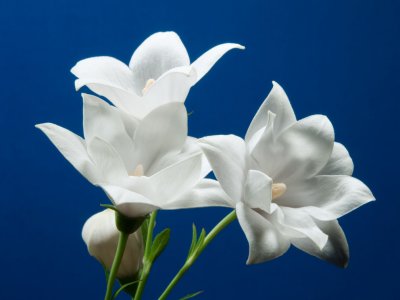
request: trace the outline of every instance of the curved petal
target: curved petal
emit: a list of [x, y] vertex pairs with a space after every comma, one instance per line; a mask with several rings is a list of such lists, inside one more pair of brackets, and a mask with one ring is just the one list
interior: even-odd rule
[[[287, 184], [288, 182], [311, 177], [318, 173], [326, 164], [332, 152], [334, 141], [334, 133], [332, 125], [326, 116], [314, 115], [297, 122], [285, 130], [275, 139], [274, 143], [266, 139], [262, 142], [259, 142], [253, 152], [253, 155], [263, 168], [266, 168], [262, 170], [277, 182], [283, 182]], [[262, 149], [268, 149], [267, 155], [263, 155]], [[257, 152], [256, 153], [256, 148], [260, 148]]]
[[284, 207], [280, 206], [284, 216], [282, 224], [286, 229], [285, 233], [289, 236], [292, 236], [291, 231], [294, 231], [294, 236], [297, 237], [299, 233], [308, 238], [321, 250], [327, 244], [328, 237], [317, 225], [312, 217], [305, 211], [301, 208], [294, 208]]
[[245, 234], [249, 244], [249, 256], [246, 264], [254, 264], [268, 261], [276, 258], [284, 254], [290, 248], [290, 243], [277, 229], [272, 223], [252, 209], [240, 202], [236, 204], [236, 209], [238, 220]]
[[268, 117], [268, 112], [270, 111], [276, 115], [276, 118], [274, 124], [274, 134], [278, 135], [284, 130], [296, 122], [296, 117], [293, 110], [289, 100], [285, 92], [281, 86], [277, 83], [273, 81], [273, 87], [269, 94], [258, 110], [251, 123], [246, 134], [245, 141], [249, 142], [258, 131], [267, 125]]
[[90, 89], [97, 94], [105, 97], [118, 107], [132, 113], [139, 109], [134, 103], [141, 100], [139, 94], [137, 94], [134, 88], [134, 79], [131, 70], [125, 64], [114, 58], [105, 56], [103, 57], [95, 57], [82, 60], [77, 63], [70, 71], [78, 78], [75, 82], [75, 86], [77, 90], [86, 85]]
[[288, 189], [284, 195], [278, 199], [280, 205], [295, 207], [300, 207], [314, 218], [327, 221], [336, 219], [375, 199], [369, 188], [359, 180], [353, 177], [344, 175], [320, 175], [303, 182], [295, 183], [288, 185]]
[[241, 201], [243, 193], [243, 189], [247, 172], [247, 151], [245, 142], [240, 137], [233, 135], [217, 135], [215, 136], [211, 136], [205, 137], [199, 140], [199, 144], [207, 158], [217, 178], [225, 192], [236, 202]]
[[255, 170], [249, 170], [248, 172], [246, 181], [244, 189], [244, 193], [243, 202], [248, 206], [253, 209], [258, 208], [263, 210], [271, 214], [272, 189], [272, 179], [265, 174], [259, 171]]
[[336, 142], [335, 141], [333, 149], [332, 154], [327, 163], [319, 173], [321, 175], [347, 175], [351, 176], [355, 167], [347, 149], [341, 144]]
[[164, 209], [173, 208], [186, 208], [185, 203], [182, 203], [182, 207], [175, 205], [175, 201], [179, 200], [179, 197], [194, 187], [202, 178], [200, 177], [202, 165], [202, 154], [199, 153], [184, 159], [168, 167], [149, 177], [149, 181], [151, 185], [155, 190], [155, 195], [153, 201], [159, 206]]
[[145, 86], [147, 81], [150, 79], [156, 80], [164, 73], [173, 68], [183, 66], [187, 66], [191, 63], [186, 49], [178, 35], [174, 32], [158, 32], [149, 37], [135, 50], [130, 61], [129, 66], [133, 74], [133, 82], [136, 92], [139, 94]]
[[[94, 137], [98, 137], [114, 147], [123, 160], [128, 171], [133, 171], [134, 168], [132, 155], [134, 150], [133, 139], [128, 134], [125, 128], [126, 122], [124, 125], [121, 112], [114, 107], [111, 106], [99, 98], [87, 94], [83, 94], [84, 111], [83, 116], [84, 135], [87, 142], [90, 142]], [[130, 131], [134, 131], [134, 129], [130, 129]]]
[[349, 258], [349, 249], [345, 234], [337, 221], [335, 220], [327, 222], [324, 222], [316, 220], [317, 225], [324, 233], [328, 235], [328, 240], [325, 246], [322, 250], [317, 247], [310, 239], [306, 238], [300, 238], [292, 239], [291, 241], [294, 246], [307, 253], [334, 264], [340, 267], [347, 267]]
[[185, 107], [182, 103], [175, 102], [163, 105], [154, 110], [145, 117], [139, 124], [136, 130], [134, 139], [135, 147], [135, 151], [134, 156], [136, 160], [135, 165], [141, 164], [144, 168], [144, 171], [147, 176], [160, 170], [153, 169], [159, 159], [170, 153], [177, 153], [182, 149], [187, 137], [187, 113]]
[[100, 175], [97, 168], [89, 156], [87, 152], [86, 143], [82, 138], [68, 130], [57, 125], [50, 123], [45, 123], [41, 124], [38, 124], [35, 126], [43, 132], [66, 159], [88, 180], [93, 184], [96, 184], [98, 182]]
[[193, 85], [197, 83], [213, 66], [225, 53], [233, 49], [245, 49], [245, 47], [241, 45], [233, 43], [224, 43], [226, 44], [221, 44], [214, 47], [209, 50], [203, 54], [195, 61], [191, 65], [197, 74], [196, 79], [193, 83]]
[[123, 188], [119, 186], [111, 185], [101, 185], [100, 187], [103, 189], [112, 201], [119, 212], [126, 216], [131, 217], [139, 217], [144, 216], [160, 208], [150, 200], [144, 196], [140, 194], [130, 190]]
[[185, 207], [189, 208], [204, 207], [216, 206], [227, 207], [235, 207], [235, 203], [224, 191], [216, 180], [208, 179], [202, 179], [199, 183], [190, 190], [180, 196], [172, 202], [168, 204], [168, 209], [173, 209]]
[[118, 182], [122, 179], [128, 176], [128, 174], [124, 164], [121, 158], [114, 148], [109, 144], [103, 140], [95, 136], [88, 144], [87, 149], [89, 155], [96, 166], [100, 174], [99, 180], [101, 184], [107, 183]]

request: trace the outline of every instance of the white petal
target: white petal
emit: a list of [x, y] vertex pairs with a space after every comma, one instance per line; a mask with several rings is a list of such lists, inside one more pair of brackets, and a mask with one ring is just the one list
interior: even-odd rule
[[87, 179], [93, 184], [97, 183], [100, 175], [98, 170], [89, 156], [87, 152], [86, 145], [85, 141], [80, 137], [66, 129], [54, 124], [49, 123], [37, 124], [36, 127], [42, 131], [50, 140], [66, 159]]
[[[87, 94], [83, 94], [84, 110], [84, 134], [86, 141], [90, 142], [95, 136], [103, 140], [112, 146], [116, 150], [123, 160], [129, 171], [133, 171], [136, 166], [133, 165], [132, 156], [134, 148], [132, 139], [125, 128], [126, 123], [123, 122], [122, 112], [111, 106], [99, 98]], [[134, 131], [134, 129], [130, 129], [130, 131]]]
[[[314, 115], [297, 122], [285, 130], [277, 137], [275, 142], [266, 139], [259, 142], [252, 153], [254, 157], [262, 167], [262, 171], [274, 179], [274, 181], [288, 183], [288, 181], [295, 181], [299, 179], [310, 178], [319, 172], [326, 164], [332, 152], [334, 141], [334, 133], [332, 125], [326, 116]], [[264, 149], [268, 150], [263, 153]]]
[[283, 224], [287, 231], [285, 232], [287, 235], [291, 235], [290, 231], [294, 231], [293, 235], [297, 237], [298, 233], [302, 234], [310, 239], [321, 249], [325, 246], [328, 239], [327, 235], [319, 229], [312, 217], [307, 214], [302, 208], [293, 208], [279, 206], [284, 214]]
[[353, 172], [354, 168], [353, 162], [347, 150], [342, 144], [335, 142], [331, 157], [328, 162], [324, 167], [319, 173], [321, 175], [347, 175], [351, 176]]
[[177, 153], [182, 149], [187, 137], [187, 113], [183, 103], [170, 103], [159, 107], [146, 116], [140, 123], [137, 128], [135, 134], [134, 141], [136, 149], [134, 154], [136, 161], [135, 166], [140, 164], [144, 167], [145, 173], [148, 176], [158, 171], [152, 167], [154, 166], [160, 158], [170, 153]]
[[243, 193], [243, 189], [247, 172], [247, 151], [245, 142], [240, 137], [233, 135], [218, 135], [214, 136], [209, 136], [199, 140], [199, 144], [211, 165], [214, 172], [224, 191], [236, 202], [241, 201]]
[[191, 70], [189, 66], [184, 66], [172, 69], [164, 74], [156, 81], [155, 81], [144, 95], [143, 98], [143, 106], [142, 108], [145, 113], [149, 113], [149, 112], [157, 107], [170, 102], [185, 102], [187, 96], [195, 76]]
[[249, 256], [246, 264], [253, 264], [268, 261], [283, 255], [290, 247], [290, 243], [277, 229], [272, 223], [252, 209], [240, 202], [236, 205], [236, 209], [238, 220], [245, 234], [249, 244]]
[[244, 190], [244, 195], [243, 202], [251, 208], [259, 208], [269, 213], [271, 212], [272, 190], [272, 179], [265, 174], [259, 171], [255, 170], [249, 170], [248, 172]]
[[170, 203], [168, 206], [169, 209], [172, 209], [186, 207], [190, 208], [201, 207], [217, 206], [228, 207], [235, 207], [235, 203], [224, 191], [216, 180], [208, 179], [202, 179], [196, 186], [173, 201], [173, 207]]
[[123, 188], [119, 186], [111, 185], [101, 185], [101, 188], [106, 192], [109, 197], [113, 202], [118, 211], [124, 215], [130, 217], [139, 217], [144, 216], [159, 208], [154, 202], [142, 195], [133, 191]]
[[213, 66], [225, 53], [233, 49], [245, 49], [245, 47], [241, 45], [233, 43], [224, 43], [226, 44], [221, 44], [214, 47], [209, 50], [200, 56], [197, 60], [192, 63], [192, 66], [196, 72], [197, 75], [196, 80], [193, 84], [197, 83]]
[[193, 188], [202, 178], [200, 177], [202, 168], [202, 154], [198, 153], [189, 158], [185, 158], [171, 166], [166, 168], [151, 176], [149, 180], [154, 189], [156, 195], [154, 200], [162, 209], [175, 208], [186, 208], [185, 203], [182, 203], [182, 207], [175, 205], [175, 201], [178, 201], [179, 197]]
[[127, 111], [135, 111], [136, 107], [133, 105], [140, 100], [140, 94], [136, 93], [134, 86], [134, 79], [131, 70], [125, 64], [118, 60], [111, 57], [94, 57], [79, 61], [70, 71], [78, 78], [75, 82], [75, 86], [77, 90], [86, 85], [89, 88], [94, 92], [109, 99], [115, 105]]
[[117, 182], [122, 179], [128, 176], [127, 171], [121, 157], [112, 146], [103, 140], [95, 136], [88, 144], [87, 148], [89, 155], [99, 171], [100, 175], [99, 179], [100, 183], [108, 183]]
[[315, 218], [322, 220], [334, 220], [375, 199], [368, 187], [359, 180], [353, 177], [344, 175], [320, 175], [305, 181], [288, 185], [288, 189], [284, 195], [278, 199], [280, 205], [295, 207], [301, 207]]
[[347, 241], [344, 233], [339, 224], [336, 220], [327, 222], [315, 221], [320, 229], [329, 236], [329, 238], [325, 246], [322, 250], [317, 247], [311, 240], [306, 238], [298, 239], [292, 239], [291, 241], [293, 245], [309, 254], [334, 264], [340, 267], [346, 267], [348, 263], [349, 257], [349, 249]]
[[293, 110], [288, 98], [285, 92], [281, 86], [277, 83], [273, 81], [273, 87], [269, 94], [265, 100], [260, 107], [252, 121], [247, 131], [245, 140], [248, 142], [252, 139], [255, 133], [267, 125], [268, 117], [268, 111], [272, 112], [276, 115], [276, 119], [274, 125], [274, 134], [277, 135], [290, 126], [296, 122], [296, 117]]
[[191, 63], [186, 49], [178, 35], [174, 32], [158, 32], [147, 38], [136, 50], [133, 54], [129, 64], [129, 66], [133, 73], [134, 85], [138, 94], [145, 86], [147, 80], [152, 79], [156, 80], [164, 73], [173, 68], [183, 66], [187, 66]]

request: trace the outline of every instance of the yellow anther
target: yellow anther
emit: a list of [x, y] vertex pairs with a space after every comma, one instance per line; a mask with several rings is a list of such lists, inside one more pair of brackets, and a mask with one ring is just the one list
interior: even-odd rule
[[144, 175], [144, 169], [142, 164], [138, 164], [134, 170], [132, 174], [132, 176], [136, 176], [139, 177]]
[[286, 184], [282, 183], [276, 183], [272, 184], [272, 198], [273, 200], [280, 197], [281, 196], [286, 192], [287, 188]]
[[152, 79], [148, 79], [143, 89], [142, 88], [142, 93], [144, 96], [155, 82], [155, 80], [151, 78]]

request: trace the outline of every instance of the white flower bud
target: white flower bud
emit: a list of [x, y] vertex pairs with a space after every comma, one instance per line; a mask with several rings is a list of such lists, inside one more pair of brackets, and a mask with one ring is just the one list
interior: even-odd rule
[[[118, 242], [119, 234], [115, 221], [115, 213], [112, 209], [107, 209], [94, 215], [87, 220], [82, 229], [82, 237], [88, 248], [89, 253], [93, 256], [108, 270], [110, 270], [115, 254]], [[138, 230], [129, 236], [123, 258], [117, 274], [117, 279], [124, 279], [133, 277], [138, 272], [142, 265], [142, 262], [144, 249], [142, 236], [140, 228]]]

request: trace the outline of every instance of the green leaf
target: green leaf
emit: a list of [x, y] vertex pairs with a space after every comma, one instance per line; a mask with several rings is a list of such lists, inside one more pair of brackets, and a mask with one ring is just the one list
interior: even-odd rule
[[197, 229], [195, 224], [193, 222], [192, 227], [192, 239], [190, 247], [188, 253], [188, 257], [190, 257], [193, 252], [195, 248], [195, 246], [197, 242]]
[[206, 236], [206, 232], [204, 228], [203, 228], [198, 239], [196, 246], [196, 252], [203, 244], [204, 240]]
[[110, 204], [100, 204], [101, 207], [111, 209], [115, 211], [117, 211], [116, 207], [114, 205]]
[[127, 283], [121, 286], [114, 294], [112, 298], [112, 299], [116, 299], [117, 296], [125, 289], [133, 285], [138, 283], [141, 280], [137, 280], [137, 281]]
[[193, 298], [200, 294], [204, 292], [205, 291], [197, 291], [199, 292], [189, 294], [184, 297], [179, 299], [180, 300], [185, 300]]
[[170, 229], [168, 228], [166, 229], [165, 229], [156, 236], [151, 247], [151, 252], [149, 257], [150, 261], [154, 262], [164, 250], [166, 247], [169, 241], [170, 235]]

